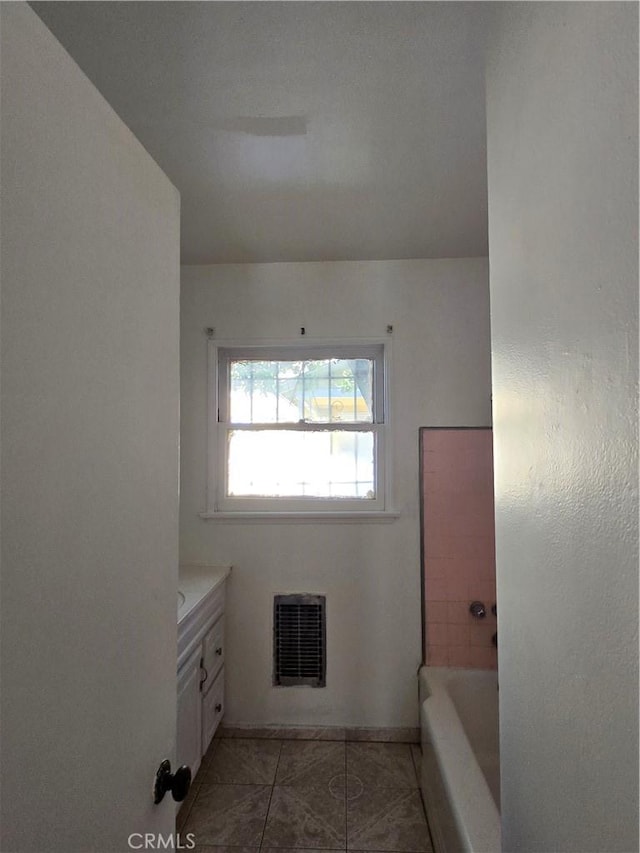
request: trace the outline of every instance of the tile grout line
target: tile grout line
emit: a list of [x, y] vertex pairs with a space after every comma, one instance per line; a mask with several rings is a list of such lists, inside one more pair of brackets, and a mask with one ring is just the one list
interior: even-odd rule
[[[431, 828], [427, 814], [426, 803], [423, 794], [421, 783], [421, 769], [418, 768], [415, 755], [417, 750], [411, 749], [411, 756], [415, 774], [416, 774], [418, 785], [418, 790], [427, 828], [427, 833], [431, 847], [431, 851], [435, 851], [435, 847]], [[422, 757], [422, 750], [420, 744], [420, 754]]]
[[[350, 846], [348, 834], [350, 823], [348, 812], [349, 801], [348, 768], [350, 766], [348, 744], [344, 742], [343, 767], [345, 778], [344, 797], [343, 802], [345, 810], [344, 819], [345, 837], [343, 846], [335, 848], [335, 853], [363, 853], [360, 849], [361, 845], [356, 842], [355, 846]], [[270, 810], [273, 800], [282, 753], [286, 741], [279, 739], [279, 746], [272, 778], [272, 782], [269, 786], [270, 790], [261, 836], [255, 849], [255, 853], [268, 850], [265, 842], [267, 838], [266, 831], [269, 822]], [[425, 826], [428, 838], [428, 847], [423, 849], [421, 853], [433, 853], [433, 841], [429, 824], [426, 818], [426, 811], [419, 784], [418, 764], [419, 760], [419, 752], [409, 745], [409, 753], [414, 780], [413, 789], [418, 788]], [[181, 829], [185, 827], [193, 808], [201, 796], [204, 783], [204, 776], [195, 794], [188, 813]], [[213, 752], [207, 762], [203, 762], [205, 769], [209, 769], [209, 765], [214, 759]], [[319, 849], [310, 847], [303, 853], [319, 853]], [[282, 853], [293, 853], [293, 851], [282, 848]], [[249, 785], [257, 783], [245, 783]], [[229, 853], [233, 853], [232, 849]]]
[[348, 848], [348, 776], [347, 747], [347, 743], [345, 739], [344, 749], [345, 747], [344, 759], [345, 781], [345, 788], [344, 792], [345, 802], [345, 853]]
[[267, 810], [265, 815], [265, 819], [260, 841], [257, 850], [262, 851], [264, 839], [266, 831], [272, 799], [276, 781], [283, 744], [283, 740], [280, 740], [280, 746], [272, 783]]
[[181, 834], [186, 825], [200, 793], [207, 770], [213, 758], [214, 753], [217, 751], [218, 745], [214, 739], [204, 756], [205, 758], [211, 752], [206, 763], [202, 761], [195, 777], [192, 781], [192, 785], [200, 776], [200, 779], [194, 790], [192, 801], [184, 815], [184, 819], [180, 819], [180, 827], [178, 830], [178, 824], [179, 810], [175, 817], [176, 833]]

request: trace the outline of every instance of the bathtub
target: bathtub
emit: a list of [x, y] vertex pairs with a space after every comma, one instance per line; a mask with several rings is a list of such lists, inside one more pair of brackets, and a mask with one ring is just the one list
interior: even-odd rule
[[497, 672], [431, 667], [422, 667], [419, 674], [420, 711], [422, 758], [420, 783], [436, 853], [501, 853]]

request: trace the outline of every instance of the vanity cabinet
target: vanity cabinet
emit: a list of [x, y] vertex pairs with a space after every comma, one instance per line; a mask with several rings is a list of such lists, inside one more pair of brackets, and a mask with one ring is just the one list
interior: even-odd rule
[[201, 738], [202, 722], [202, 697], [200, 685], [201, 674], [200, 663], [201, 658], [200, 649], [196, 648], [178, 673], [177, 698], [177, 758], [176, 767], [185, 764], [189, 766], [194, 777], [199, 767], [202, 755], [202, 742]]
[[180, 567], [180, 590], [184, 599], [178, 611], [177, 737], [176, 766], [189, 765], [194, 777], [224, 714], [224, 664], [225, 660], [224, 619], [226, 581], [230, 567]]
[[224, 615], [215, 623], [203, 640], [202, 664], [204, 672], [204, 680], [201, 687], [203, 695], [202, 706], [202, 732], [203, 754], [209, 744], [221, 719], [224, 708]]

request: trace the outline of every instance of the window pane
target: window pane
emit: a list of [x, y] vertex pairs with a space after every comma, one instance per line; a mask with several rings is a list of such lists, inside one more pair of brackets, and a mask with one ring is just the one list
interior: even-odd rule
[[295, 422], [299, 420], [298, 407], [291, 403], [291, 392], [295, 384], [295, 377], [288, 376], [287, 363], [272, 361], [260, 361], [249, 360], [230, 362], [230, 420], [235, 423], [273, 423], [285, 421]]
[[283, 430], [230, 430], [228, 440], [228, 495], [233, 496], [358, 498], [369, 500], [375, 499], [374, 472], [374, 432], [331, 431], [319, 432]]
[[269, 361], [239, 360], [230, 362], [230, 422], [235, 423], [293, 423], [303, 420], [313, 423], [373, 422], [373, 359], [311, 359], [302, 361]]
[[368, 359], [335, 359], [332, 364], [330, 387], [331, 391], [331, 421], [350, 421], [373, 422], [373, 361]]

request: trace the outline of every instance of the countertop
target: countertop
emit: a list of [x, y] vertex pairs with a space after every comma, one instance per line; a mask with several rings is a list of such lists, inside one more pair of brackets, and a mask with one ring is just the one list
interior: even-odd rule
[[[214, 591], [224, 582], [231, 572], [231, 565], [202, 565], [186, 564], [179, 567], [178, 604], [177, 619], [179, 624], [190, 614], [204, 598]], [[180, 598], [180, 593], [184, 597], [184, 601]]]

